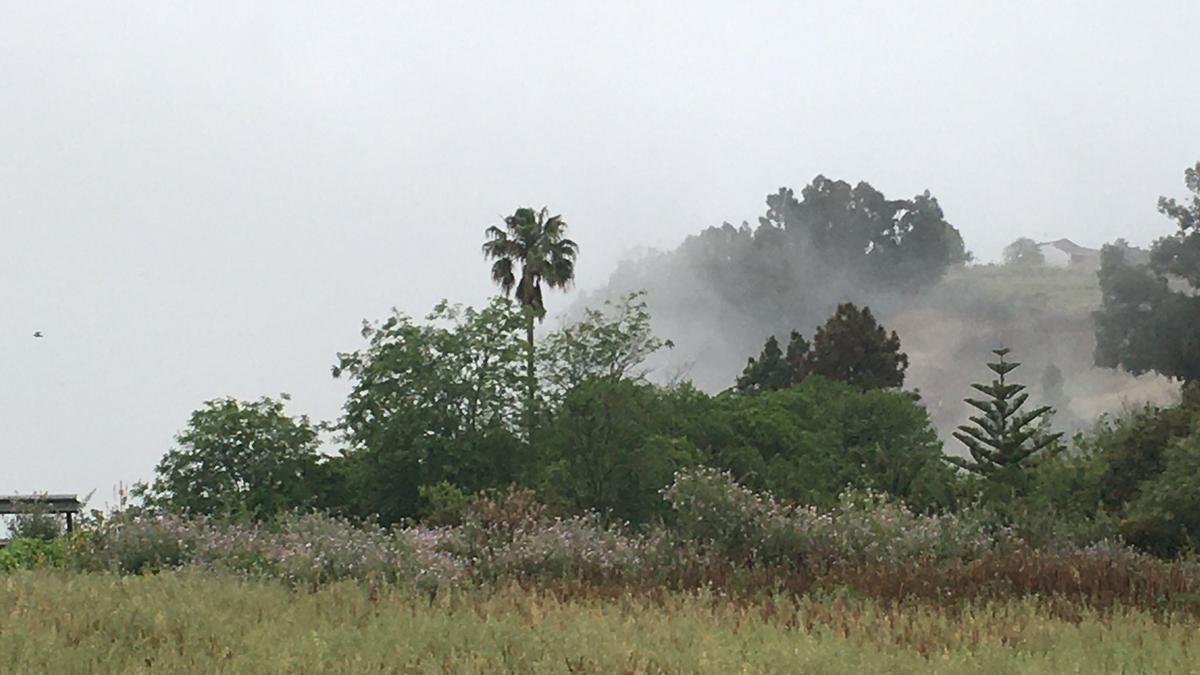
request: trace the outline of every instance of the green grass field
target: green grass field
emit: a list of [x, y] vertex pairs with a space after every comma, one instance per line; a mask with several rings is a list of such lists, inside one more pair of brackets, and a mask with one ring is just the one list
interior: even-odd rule
[[59, 572], [22, 572], [0, 577], [0, 673], [99, 673], [741, 673], [778, 672], [815, 673], [1175, 673], [1200, 672], [1197, 620], [1120, 611], [1105, 616], [1052, 603], [1024, 601], [947, 610], [918, 606], [895, 608], [842, 599], [791, 601], [765, 599], [751, 603], [713, 597], [666, 595], [657, 598], [559, 599], [514, 588], [486, 596], [418, 597], [347, 582], [312, 593], [292, 591], [280, 585], [194, 575], [127, 577]]

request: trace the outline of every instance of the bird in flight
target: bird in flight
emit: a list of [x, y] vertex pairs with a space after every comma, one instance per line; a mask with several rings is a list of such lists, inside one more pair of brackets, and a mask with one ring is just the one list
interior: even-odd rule
[[42, 332], [40, 331], [35, 331], [33, 335], [34, 338], [43, 338], [44, 336]]

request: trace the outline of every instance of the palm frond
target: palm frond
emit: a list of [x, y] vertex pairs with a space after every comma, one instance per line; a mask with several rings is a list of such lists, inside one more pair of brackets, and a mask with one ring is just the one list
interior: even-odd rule
[[496, 260], [492, 267], [491, 274], [493, 282], [499, 285], [505, 296], [510, 295], [515, 285], [516, 280], [513, 270], [513, 260], [508, 257], [501, 257]]

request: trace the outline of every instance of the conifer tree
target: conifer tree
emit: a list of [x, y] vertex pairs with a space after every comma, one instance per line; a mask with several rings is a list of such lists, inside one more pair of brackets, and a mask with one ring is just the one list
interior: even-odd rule
[[808, 360], [808, 372], [850, 384], [861, 390], [899, 388], [903, 385], [908, 358], [901, 350], [900, 340], [895, 331], [888, 333], [875, 319], [869, 307], [859, 308], [852, 303], [838, 304], [835, 314], [814, 333]]
[[770, 336], [764, 345], [764, 349], [758, 358], [750, 357], [746, 367], [736, 381], [737, 390], [746, 393], [750, 393], [788, 388], [802, 381], [807, 374], [808, 368], [807, 360], [809, 351], [809, 343], [798, 331], [792, 331], [785, 355], [775, 336]]
[[1019, 487], [1024, 481], [1024, 467], [1035, 453], [1053, 447], [1061, 437], [1062, 433], [1045, 433], [1038, 423], [1039, 419], [1053, 410], [1050, 406], [1044, 406], [1025, 412], [1020, 412], [1028, 397], [1024, 385], [1008, 382], [1005, 377], [1021, 364], [1004, 360], [1009, 348], [992, 350], [999, 358], [998, 362], [986, 364], [997, 376], [990, 384], [972, 384], [973, 388], [988, 396], [988, 400], [968, 398], [963, 400], [983, 414], [969, 418], [974, 425], [962, 425], [953, 435], [968, 447], [971, 459], [947, 455], [946, 460], [956, 466], [989, 480], [1007, 484], [1011, 487]]

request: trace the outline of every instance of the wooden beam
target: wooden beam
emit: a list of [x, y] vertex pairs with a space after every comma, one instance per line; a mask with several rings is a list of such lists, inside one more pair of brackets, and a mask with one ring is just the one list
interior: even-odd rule
[[21, 514], [40, 511], [61, 514], [80, 513], [84, 507], [75, 494], [47, 494], [45, 495], [14, 495], [0, 496], [0, 514]]

